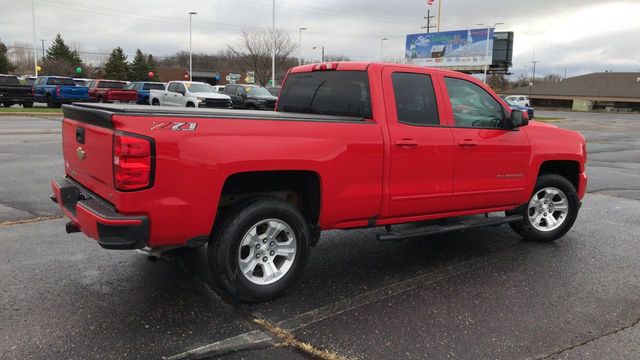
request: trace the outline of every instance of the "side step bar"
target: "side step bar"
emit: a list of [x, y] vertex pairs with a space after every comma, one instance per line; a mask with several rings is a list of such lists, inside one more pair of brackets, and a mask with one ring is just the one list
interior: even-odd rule
[[518, 222], [523, 220], [523, 216], [519, 215], [511, 215], [511, 216], [477, 219], [461, 221], [461, 222], [453, 224], [429, 226], [421, 230], [402, 233], [388, 232], [390, 233], [377, 235], [377, 239], [380, 241], [399, 241], [416, 238], [420, 238], [438, 234], [442, 234], [452, 232], [477, 228], [493, 226], [497, 226], [514, 222]]

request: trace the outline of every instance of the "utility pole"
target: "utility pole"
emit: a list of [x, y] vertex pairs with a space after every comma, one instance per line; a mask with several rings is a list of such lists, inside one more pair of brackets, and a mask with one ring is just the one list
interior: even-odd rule
[[300, 27], [299, 30], [299, 52], [298, 61], [298, 65], [299, 67], [302, 63], [302, 31], [308, 29], [305, 27]]
[[380, 61], [383, 62], [384, 62], [384, 41], [389, 39], [385, 37], [383, 38], [381, 38], [380, 58]]
[[426, 29], [428, 35], [430, 33], [430, 29], [437, 27], [434, 25], [430, 25], [432, 24], [432, 20], [436, 17], [430, 14], [430, 10], [428, 10], [427, 15], [423, 18], [427, 21], [426, 25], [425, 25], [420, 28], [425, 29]]
[[42, 57], [44, 60], [45, 54], [45, 40], [43, 39], [41, 39], [42, 47]]
[[441, 6], [442, 0], [438, 0], [438, 6], [437, 23], [437, 32], [440, 32], [441, 14]]
[[198, 13], [190, 10], [189, 15], [189, 81], [192, 81], [192, 15], [194, 15]]
[[272, 3], [272, 33], [273, 39], [272, 60], [272, 73], [271, 86], [276, 86], [275, 79], [275, 72], [276, 50], [276, 35], [275, 31], [276, 11], [276, 4], [275, 0], [273, 0]]
[[32, 42], [33, 50], [34, 68], [34, 72], [36, 78], [38, 75], [37, 53], [36, 50], [36, 35], [35, 14], [35, 2], [36, 1], [32, 0], [32, 16], [33, 36], [33, 44]]

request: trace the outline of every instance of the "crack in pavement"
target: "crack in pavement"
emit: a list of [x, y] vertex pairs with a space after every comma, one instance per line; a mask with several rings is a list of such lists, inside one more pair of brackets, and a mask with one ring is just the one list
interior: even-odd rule
[[612, 335], [614, 335], [620, 332], [633, 327], [640, 324], [640, 317], [628, 325], [617, 329], [576, 344], [570, 346], [557, 351], [551, 354], [539, 356], [533, 359], [539, 360], [550, 359], [563, 353], [580, 347], [585, 346], [599, 339]]
[[[216, 299], [226, 305], [233, 307], [235, 313], [252, 322], [266, 326], [268, 331], [276, 338], [271, 337], [259, 330], [252, 331], [165, 358], [169, 360], [192, 359], [222, 355], [233, 352], [252, 349], [251, 345], [256, 346], [266, 345], [267, 341], [273, 347], [289, 345], [315, 358], [328, 359], [347, 359], [343, 356], [315, 348], [312, 344], [305, 343], [295, 338], [293, 342], [277, 343], [273, 341], [284, 339], [279, 335], [288, 334], [293, 337], [293, 332], [313, 324], [366, 305], [387, 298], [464, 273], [495, 263], [509, 256], [515, 256], [525, 251], [527, 247], [523, 244], [518, 244], [489, 255], [458, 263], [438, 270], [432, 271], [358, 295], [354, 297], [320, 307], [281, 321], [275, 324], [267, 323], [259, 313], [255, 314], [248, 313], [239, 307], [225, 302], [210, 286], [204, 279], [192, 272], [178, 259], [177, 260], [186, 272], [199, 283], [203, 284]], [[320, 357], [321, 354], [337, 357]]]
[[21, 224], [25, 224], [38, 222], [51, 220], [64, 218], [64, 216], [41, 216], [35, 218], [19, 220], [15, 221], [7, 221], [0, 223], [0, 227], [4, 227]]

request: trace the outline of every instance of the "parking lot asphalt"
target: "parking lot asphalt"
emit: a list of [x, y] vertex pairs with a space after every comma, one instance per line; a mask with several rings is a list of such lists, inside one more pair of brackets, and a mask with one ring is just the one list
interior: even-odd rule
[[567, 118], [556, 125], [581, 131], [588, 140], [590, 187], [574, 229], [559, 241], [548, 245], [523, 242], [505, 226], [397, 243], [381, 243], [374, 240], [381, 229], [325, 232], [312, 254], [301, 283], [280, 299], [257, 305], [234, 304], [217, 296], [206, 269], [204, 249], [174, 251], [157, 262], [149, 262], [144, 254], [133, 251], [105, 251], [81, 234], [67, 235], [57, 207], [48, 199], [50, 178], [64, 172], [60, 149], [60, 118], [0, 117], [0, 359], [170, 358], [293, 359], [320, 357], [372, 359], [477, 358], [514, 359], [540, 358], [559, 359], [640, 359], [640, 194], [640, 116], [537, 111], [537, 115]]

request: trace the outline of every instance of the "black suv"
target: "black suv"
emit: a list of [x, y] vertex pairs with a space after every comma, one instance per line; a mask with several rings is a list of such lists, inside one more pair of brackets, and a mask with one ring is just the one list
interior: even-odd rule
[[226, 86], [224, 93], [225, 94], [231, 97], [233, 103], [233, 107], [236, 108], [258, 110], [274, 110], [277, 98], [269, 93], [270, 92], [263, 87], [252, 85], [241, 85], [231, 84]]

